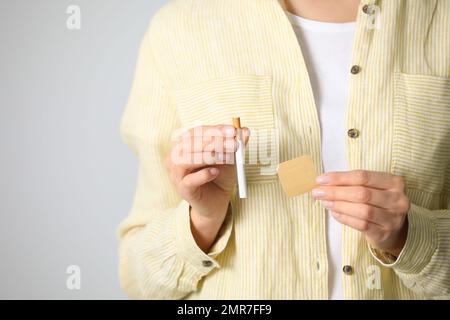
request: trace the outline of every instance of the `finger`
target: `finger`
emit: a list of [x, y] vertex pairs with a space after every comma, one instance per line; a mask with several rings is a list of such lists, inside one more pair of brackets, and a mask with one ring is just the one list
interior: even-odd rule
[[191, 128], [183, 132], [179, 135], [179, 139], [182, 140], [185, 138], [189, 138], [194, 136], [199, 137], [235, 137], [236, 133], [236, 129], [233, 126], [221, 124], [222, 125], [208, 126], [204, 126], [204, 125]]
[[366, 220], [377, 225], [382, 228], [389, 223], [390, 219], [390, 213], [384, 210], [377, 207], [372, 206], [365, 204], [355, 203], [343, 201], [323, 201], [322, 203], [324, 207], [334, 212], [338, 212], [344, 215], [346, 215], [362, 220]]
[[208, 167], [187, 175], [182, 179], [182, 184], [186, 187], [190, 189], [195, 188], [197, 188], [205, 184], [214, 180], [219, 175], [220, 171], [218, 168], [212, 167]]
[[377, 225], [369, 221], [356, 218], [352, 216], [343, 214], [339, 212], [332, 211], [331, 213], [334, 218], [340, 223], [348, 226], [361, 232], [367, 233], [372, 232], [376, 229], [378, 229]]
[[400, 199], [400, 194], [391, 190], [383, 190], [365, 187], [363, 186], [322, 186], [319, 188], [312, 189], [313, 196], [317, 199], [335, 201], [346, 201], [358, 203], [363, 203], [387, 209], [394, 208], [396, 203]]
[[358, 186], [364, 186], [379, 189], [388, 189], [403, 188], [404, 186], [403, 178], [399, 176], [392, 175], [388, 173], [382, 172], [371, 171], [363, 170], [352, 170], [354, 171], [333, 172], [329, 172], [320, 176], [316, 180], [318, 184], [325, 185], [334, 185], [351, 186], [349, 185]]
[[230, 165], [234, 164], [234, 153], [208, 152], [205, 152], [201, 153], [197, 153], [193, 154], [193, 164], [202, 166], [209, 165]]
[[193, 137], [183, 139], [181, 143], [181, 148], [183, 153], [191, 153], [207, 151], [212, 151], [224, 153], [225, 152], [233, 153], [237, 150], [238, 144], [236, 140], [232, 137], [207, 137], [199, 136], [201, 137], [191, 136]]
[[234, 153], [198, 152], [200, 153], [191, 153], [185, 154], [181, 157], [176, 159], [172, 159], [172, 162], [176, 165], [173, 165], [174, 170], [183, 177], [187, 174], [202, 167], [210, 165], [230, 165], [234, 164]]
[[242, 136], [245, 144], [247, 144], [249, 140], [251, 132], [250, 132], [249, 128], [245, 127], [244, 127], [240, 130], [242, 130]]

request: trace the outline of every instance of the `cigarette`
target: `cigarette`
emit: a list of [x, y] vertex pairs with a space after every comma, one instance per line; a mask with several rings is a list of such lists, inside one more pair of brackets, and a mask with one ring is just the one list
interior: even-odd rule
[[237, 131], [236, 139], [238, 143], [238, 148], [235, 154], [236, 164], [237, 175], [239, 195], [240, 198], [247, 198], [247, 189], [245, 172], [244, 167], [244, 153], [245, 143], [243, 137], [242, 131], [241, 129], [240, 118], [232, 118], [233, 124]]

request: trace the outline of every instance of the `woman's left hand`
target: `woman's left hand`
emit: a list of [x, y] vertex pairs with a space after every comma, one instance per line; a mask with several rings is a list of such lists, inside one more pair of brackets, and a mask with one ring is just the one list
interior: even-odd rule
[[335, 219], [340, 222], [362, 232], [371, 246], [376, 249], [380, 249], [397, 257], [400, 253], [406, 241], [408, 225], [407, 220], [407, 213], [410, 207], [410, 202], [404, 192], [405, 185], [402, 177], [387, 173], [361, 170], [345, 172], [330, 172], [317, 177], [318, 186], [313, 191], [314, 198], [322, 201], [323, 205], [330, 210]]

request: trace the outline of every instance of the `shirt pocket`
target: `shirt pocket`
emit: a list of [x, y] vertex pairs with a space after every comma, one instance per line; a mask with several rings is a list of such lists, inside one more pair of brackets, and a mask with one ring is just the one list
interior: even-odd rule
[[445, 173], [450, 161], [450, 78], [420, 75], [411, 75], [398, 72], [395, 77], [394, 130], [392, 172], [405, 178], [407, 187], [434, 193], [442, 192], [445, 179]]
[[247, 182], [252, 183], [272, 182], [276, 180], [276, 167], [278, 163], [278, 142], [272, 98], [272, 75], [234, 75], [225, 77], [213, 79], [174, 91], [174, 100], [182, 126], [186, 129], [201, 125], [232, 124], [232, 117], [241, 117], [241, 125], [249, 128], [251, 132], [250, 141], [246, 149], [246, 163], [245, 167]]

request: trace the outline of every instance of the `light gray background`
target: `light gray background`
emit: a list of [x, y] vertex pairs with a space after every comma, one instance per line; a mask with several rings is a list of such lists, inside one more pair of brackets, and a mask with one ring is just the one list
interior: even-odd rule
[[[133, 76], [140, 40], [152, 16], [166, 1], [162, 0], [0, 0], [0, 138], [1, 154], [0, 177], [0, 298], [89, 299], [109, 298], [114, 299], [126, 298], [119, 286], [117, 272], [117, 251], [116, 228], [130, 208], [136, 180], [137, 162], [133, 155], [122, 142], [118, 131], [121, 116], [127, 100]], [[81, 291], [71, 291], [66, 288], [66, 267], [73, 264], [81, 266]], [[71, 31], [66, 28], [68, 5], [78, 5], [81, 9], [81, 30]]]

